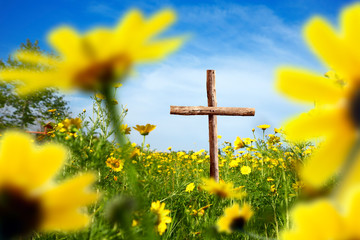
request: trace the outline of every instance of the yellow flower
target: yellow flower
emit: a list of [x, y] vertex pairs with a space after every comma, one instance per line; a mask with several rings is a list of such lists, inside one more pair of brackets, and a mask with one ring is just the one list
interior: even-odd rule
[[167, 150], [171, 151], [172, 149], [171, 145], [170, 147], [167, 148]]
[[256, 140], [249, 138], [248, 138], [244, 138], [242, 139], [245, 145], [252, 145], [250, 144]]
[[249, 175], [251, 172], [251, 168], [248, 166], [242, 166], [240, 172], [241, 170], [241, 174], [245, 175]]
[[[87, 225], [90, 219], [87, 214], [79, 212], [79, 209], [84, 206], [95, 203], [98, 198], [98, 194], [87, 190], [88, 186], [96, 180], [93, 174], [86, 174], [78, 176], [59, 184], [55, 184], [54, 177], [61, 167], [66, 157], [66, 150], [61, 146], [54, 144], [48, 144], [40, 146], [35, 146], [32, 139], [27, 135], [19, 132], [6, 132], [1, 140], [0, 153], [0, 236], [5, 239], [10, 239], [17, 237], [24, 236], [33, 231], [53, 231], [61, 230], [66, 231], [78, 229]], [[21, 151], [18, 150], [21, 145]]]
[[116, 172], [118, 172], [122, 170], [124, 164], [122, 160], [112, 157], [111, 157], [107, 159], [106, 164], [108, 167], [112, 169]]
[[218, 231], [221, 232], [231, 233], [234, 231], [241, 231], [243, 230], [245, 225], [249, 220], [253, 214], [253, 212], [248, 204], [244, 204], [241, 209], [238, 204], [234, 204], [234, 205], [225, 209], [224, 214], [224, 215], [219, 218], [216, 224]]
[[220, 135], [218, 135], [217, 138], [220, 139], [223, 137]]
[[47, 111], [52, 113], [58, 110], [56, 109], [51, 109]]
[[267, 181], [270, 182], [274, 181], [274, 179], [270, 177], [269, 178], [268, 176]]
[[72, 128], [80, 129], [82, 124], [82, 120], [79, 118], [69, 118], [71, 119], [66, 119], [62, 121], [62, 122], [57, 125], [57, 129], [60, 129], [60, 132], [64, 132], [67, 131], [71, 132], [75, 129]]
[[266, 129], [270, 127], [270, 125], [263, 124], [263, 125], [256, 126], [259, 128], [265, 131]]
[[237, 137], [234, 143], [234, 148], [235, 150], [245, 147], [245, 145], [243, 141], [242, 141], [240, 137]]
[[157, 215], [157, 220], [156, 224], [157, 226], [157, 230], [161, 236], [164, 233], [167, 228], [167, 224], [172, 222], [172, 218], [167, 215], [171, 212], [169, 211], [171, 210], [165, 209], [165, 203], [160, 203], [160, 201], [156, 201], [158, 202], [152, 202], [150, 211]]
[[120, 83], [117, 83], [113, 84], [113, 86], [114, 88], [118, 88], [122, 86], [122, 84]]
[[140, 149], [139, 148], [135, 148], [131, 153], [130, 155], [130, 159], [134, 158], [136, 156], [140, 155]]
[[134, 227], [138, 225], [138, 221], [134, 219], [133, 219], [132, 223], [132, 227]]
[[282, 128], [274, 128], [274, 132], [277, 133], [281, 133], [282, 132]]
[[313, 240], [344, 239], [344, 240], [351, 239], [360, 239], [360, 225], [358, 220], [360, 211], [360, 189], [357, 187], [351, 189], [351, 191], [346, 193], [346, 200], [339, 205], [335, 206], [331, 201], [323, 199], [309, 204], [302, 204], [298, 205], [294, 208], [291, 216], [293, 220], [293, 228], [286, 230], [281, 233], [281, 240], [298, 240], [302, 239]]
[[[358, 21], [360, 13], [360, 4], [355, 4], [346, 8], [342, 12], [340, 20], [341, 32], [335, 31], [326, 21], [319, 17], [315, 17], [305, 26], [304, 33], [306, 40], [314, 52], [331, 68], [344, 77], [346, 84], [342, 86], [332, 79], [323, 77], [311, 72], [292, 68], [280, 68], [277, 73], [277, 88], [291, 98], [312, 104], [316, 102], [316, 109], [300, 116], [287, 123], [284, 128], [288, 138], [292, 140], [301, 140], [321, 137], [325, 139], [320, 149], [314, 153], [301, 171], [302, 178], [307, 184], [317, 187], [322, 186], [327, 179], [338, 172], [355, 141], [360, 124], [359, 109], [360, 70], [359, 66], [360, 60], [360, 50], [358, 42]], [[353, 168], [352, 173], [347, 177], [345, 186], [360, 181], [359, 164]]]
[[124, 134], [130, 134], [131, 130], [130, 126], [129, 128], [127, 124], [122, 124], [120, 127], [120, 131]]
[[213, 204], [211, 204], [204, 206], [197, 210], [194, 209], [190, 215], [197, 216], [195, 215], [199, 216], [203, 216], [205, 212], [205, 210], [211, 206]]
[[68, 26], [64, 26], [51, 31], [48, 35], [48, 42], [56, 51], [60, 58], [56, 57], [32, 52], [24, 51], [16, 53], [17, 59], [24, 62], [43, 65], [43, 71], [12, 69], [6, 69], [0, 72], [0, 77], [4, 80], [20, 80], [25, 84], [19, 87], [18, 91], [22, 93], [28, 93], [46, 87], [57, 87], [66, 89], [73, 88], [79, 88], [85, 90], [90, 90], [101, 89], [102, 86], [107, 85], [126, 76], [131, 70], [134, 64], [159, 60], [165, 57], [172, 52], [179, 48], [185, 37], [176, 37], [164, 39], [159, 39], [157, 36], [175, 22], [176, 17], [174, 11], [166, 9], [157, 13], [149, 19], [145, 19], [142, 13], [137, 10], [131, 10], [125, 16], [113, 29], [105, 28], [96, 28], [82, 35], [81, 35], [74, 29]]
[[235, 160], [232, 160], [229, 164], [230, 169], [231, 168], [240, 166], [239, 165], [239, 161]]
[[229, 182], [229, 183], [222, 182], [224, 181], [217, 182], [212, 178], [208, 179], [203, 179], [203, 183], [205, 183], [200, 187], [204, 190], [205, 190], [211, 194], [214, 194], [220, 197], [225, 198], [229, 198], [242, 199], [245, 195], [246, 197], [246, 193], [242, 191], [242, 188], [234, 188], [233, 183]]
[[104, 100], [106, 99], [105, 95], [104, 95], [100, 93], [96, 93], [95, 96], [95, 97], [99, 99]]
[[276, 193], [276, 188], [274, 183], [272, 186], [271, 184], [270, 190], [272, 193]]
[[145, 125], [136, 125], [136, 127], [132, 127], [136, 130], [142, 135], [145, 136], [147, 135], [156, 128], [156, 125], [147, 124]]
[[195, 186], [194, 183], [189, 183], [191, 184], [188, 184], [185, 191], [190, 193], [190, 192], [194, 190]]

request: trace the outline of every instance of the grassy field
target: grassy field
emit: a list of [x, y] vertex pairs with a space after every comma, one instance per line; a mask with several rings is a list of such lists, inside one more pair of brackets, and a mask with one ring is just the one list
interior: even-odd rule
[[[206, 150], [197, 149], [188, 152], [168, 150], [163, 152], [152, 150], [144, 138], [144, 143], [140, 146], [127, 140], [121, 147], [112, 138], [113, 133], [107, 113], [101, 98], [94, 97], [93, 113], [89, 117], [86, 111], [79, 114], [79, 118], [64, 120], [54, 112], [55, 127], [42, 142], [47, 141], [58, 142], [67, 146], [70, 156], [58, 179], [60, 180], [84, 171], [94, 172], [97, 176], [97, 183], [92, 187], [101, 193], [101, 198], [97, 203], [87, 209], [92, 218], [90, 226], [80, 232], [43, 234], [34, 232], [33, 239], [238, 239], [250, 239], [256, 235], [268, 239], [277, 238], [280, 230], [289, 227], [289, 211], [296, 200], [303, 185], [296, 175], [296, 168], [315, 148], [309, 144], [292, 144], [284, 140], [284, 136], [279, 129], [253, 129], [254, 138], [244, 138], [234, 143], [220, 139], [219, 154], [220, 181], [223, 194], [209, 190], [212, 184], [207, 182], [209, 175], [209, 154]], [[251, 206], [253, 215], [242, 231], [234, 231], [230, 234], [218, 231], [216, 224], [226, 208], [236, 203], [241, 206], [245, 203]], [[151, 210], [152, 202], [161, 202], [169, 212], [161, 216]], [[126, 118], [127, 109], [122, 108], [121, 121]], [[122, 126], [123, 133], [129, 133], [129, 127]], [[162, 225], [162, 231], [158, 225], [162, 220], [166, 221]], [[130, 134], [140, 134], [133, 129]], [[170, 217], [171, 221], [165, 219]]]

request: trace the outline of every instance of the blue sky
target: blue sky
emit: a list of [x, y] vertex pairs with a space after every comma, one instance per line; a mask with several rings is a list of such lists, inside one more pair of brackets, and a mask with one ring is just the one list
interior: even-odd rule
[[[169, 105], [184, 105], [193, 106], [206, 105], [206, 69], [215, 69], [218, 106], [235, 107], [256, 107], [256, 117], [218, 117], [218, 133], [224, 137], [219, 141], [234, 141], [236, 136], [251, 137], [251, 129], [260, 124], [269, 124], [273, 127], [280, 127], [284, 120], [311, 107], [297, 104], [281, 96], [274, 88], [274, 72], [277, 67], [285, 65], [297, 66], [321, 73], [326, 73], [327, 69], [311, 52], [302, 38], [302, 27], [313, 15], [321, 15], [333, 24], [337, 23], [338, 15], [341, 8], [355, 1], [313, 1], [309, 0], [293, 1], [163, 1], [82, 1], [78, 0], [50, 1], [20, 1], [14, 0], [0, 2], [0, 58], [4, 59], [23, 42], [28, 38], [33, 41], [38, 39], [43, 49], [50, 50], [46, 43], [46, 35], [48, 31], [63, 24], [70, 25], [82, 32], [97, 26], [114, 26], [128, 9], [135, 7], [141, 10], [148, 16], [165, 7], [171, 7], [177, 12], [178, 20], [163, 36], [171, 36], [188, 33], [193, 36], [181, 49], [162, 62], [136, 67], [137, 75], [128, 80], [120, 90], [118, 96], [121, 103], [127, 105], [129, 112], [125, 122], [131, 125], [151, 123], [158, 126], [146, 139], [152, 148], [163, 150], [170, 146], [177, 150], [196, 150], [208, 148], [208, 128], [206, 116], [175, 116], [169, 114]], [[66, 95], [70, 102], [73, 113], [81, 112], [83, 108], [91, 110], [91, 102], [88, 95], [75, 92]], [[129, 137], [133, 142], [141, 143], [141, 137], [134, 129]]]

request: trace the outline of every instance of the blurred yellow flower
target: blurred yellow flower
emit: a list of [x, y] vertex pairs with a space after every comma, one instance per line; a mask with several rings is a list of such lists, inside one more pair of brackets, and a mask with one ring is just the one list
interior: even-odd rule
[[237, 160], [233, 160], [229, 163], [229, 167], [232, 168], [240, 166], [239, 165], [239, 161]]
[[323, 199], [312, 203], [302, 204], [297, 205], [293, 210], [291, 216], [293, 220], [293, 227], [288, 230], [284, 230], [281, 234], [281, 240], [299, 240], [305, 239], [309, 240], [348, 239], [360, 239], [360, 224], [359, 220], [360, 206], [360, 189], [357, 187], [351, 189], [351, 191], [346, 193], [346, 201], [341, 204], [337, 207], [334, 205], [332, 201]]
[[132, 127], [136, 130], [142, 135], [145, 136], [147, 135], [156, 128], [156, 125], [147, 124], [145, 125], [136, 125], [136, 127]]
[[[2, 138], [0, 149], [0, 220], [0, 237], [6, 239], [11, 239], [26, 235], [33, 231], [56, 231], [60, 230], [64, 231], [75, 230], [86, 226], [89, 222], [89, 216], [84, 213], [79, 212], [79, 209], [84, 206], [95, 203], [99, 196], [94, 192], [88, 191], [88, 187], [96, 180], [93, 174], [86, 174], [78, 176], [59, 184], [55, 184], [54, 176], [60, 169], [66, 157], [66, 150], [61, 146], [54, 144], [47, 144], [40, 147], [32, 143], [33, 141], [28, 135], [18, 132], [6, 132]], [[21, 145], [21, 151], [18, 150]]]
[[242, 141], [240, 137], [237, 137], [234, 143], [234, 148], [235, 150], [245, 147], [245, 145], [243, 141]]
[[242, 166], [240, 170], [241, 172], [241, 174], [245, 175], [249, 175], [251, 172], [251, 168], [248, 166]]
[[244, 204], [241, 209], [238, 204], [234, 204], [233, 206], [229, 207], [224, 210], [224, 215], [219, 218], [216, 224], [218, 231], [221, 232], [231, 233], [234, 231], [241, 231], [245, 228], [244, 227], [249, 220], [252, 216], [253, 212], [248, 204]]
[[112, 157], [111, 157], [106, 160], [106, 165], [110, 168], [114, 170], [116, 172], [118, 172], [122, 170], [123, 168], [124, 162], [122, 160]]
[[104, 100], [106, 99], [105, 95], [104, 95], [100, 93], [96, 93], [95, 96], [95, 97], [99, 99]]
[[122, 86], [122, 84], [120, 83], [117, 83], [113, 84], [113, 86], [114, 88], [118, 88]]
[[168, 222], [169, 223], [171, 223], [172, 219], [172, 218], [167, 215], [171, 212], [169, 211], [171, 210], [165, 209], [165, 203], [160, 203], [160, 201], [156, 201], [158, 202], [152, 202], [150, 211], [157, 215], [157, 223], [156, 221], [157, 229], [158, 233], [161, 235], [166, 231]]
[[51, 109], [47, 111], [52, 113], [58, 110], [56, 109]]
[[[284, 129], [289, 140], [301, 140], [321, 137], [325, 140], [321, 147], [309, 160], [301, 171], [302, 178], [307, 184], [317, 187], [322, 186], [326, 180], [340, 170], [344, 161], [355, 141], [360, 124], [360, 86], [359, 82], [360, 76], [360, 56], [358, 22], [360, 11], [360, 4], [355, 4], [344, 9], [341, 14], [340, 20], [341, 32], [335, 31], [323, 18], [315, 17], [308, 22], [304, 29], [304, 34], [308, 43], [317, 56], [331, 68], [344, 77], [345, 87], [339, 84], [333, 79], [329, 79], [308, 71], [291, 68], [280, 68], [277, 72], [277, 88], [291, 98], [312, 104], [316, 101], [316, 108], [308, 113], [303, 114], [287, 123]], [[360, 182], [360, 161], [357, 161], [357, 165], [352, 167], [353, 171], [347, 178], [344, 186], [349, 186], [353, 182]], [[333, 77], [333, 74], [328, 74], [327, 77]]]
[[134, 158], [136, 156], [140, 155], [140, 149], [139, 148], [135, 148], [131, 153], [130, 155], [130, 159]]
[[130, 134], [131, 130], [130, 126], [129, 128], [127, 124], [122, 124], [120, 127], [120, 131], [124, 134]]
[[246, 196], [246, 193], [242, 191], [242, 188], [234, 188], [233, 183], [229, 182], [230, 183], [226, 183], [223, 181], [217, 182], [212, 178], [208, 179], [203, 179], [203, 185], [200, 187], [204, 190], [205, 190], [211, 194], [214, 194], [222, 198], [230, 198], [241, 199]]
[[195, 184], [193, 183], [191, 183], [187, 185], [186, 188], [185, 192], [189, 192], [189, 193], [194, 190], [195, 186]]
[[105, 28], [95, 28], [83, 35], [79, 34], [76, 30], [68, 26], [63, 26], [51, 31], [48, 35], [48, 42], [56, 51], [60, 58], [53, 56], [26, 51], [16, 52], [15, 57], [20, 61], [42, 65], [43, 71], [12, 69], [5, 69], [0, 72], [0, 78], [10, 81], [19, 80], [25, 84], [18, 87], [18, 92], [23, 93], [29, 93], [45, 87], [57, 87], [65, 89], [74, 88], [79, 88], [83, 90], [91, 90], [100, 89], [104, 86], [121, 79], [130, 72], [134, 64], [139, 63], [160, 60], [177, 49], [184, 42], [184, 37], [176, 37], [164, 39], [159, 39], [158, 36], [160, 34], [175, 22], [176, 17], [174, 11], [169, 9], [165, 9], [157, 13], [149, 19], [145, 19], [142, 13], [137, 10], [130, 10], [125, 16], [113, 29]]
[[259, 128], [265, 131], [266, 129], [270, 127], [270, 125], [263, 124], [263, 125], [256, 126]]

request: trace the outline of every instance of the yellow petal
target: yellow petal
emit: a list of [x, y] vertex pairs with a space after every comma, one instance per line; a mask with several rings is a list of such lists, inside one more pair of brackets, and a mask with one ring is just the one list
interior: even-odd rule
[[309, 72], [292, 68], [281, 68], [277, 70], [276, 84], [276, 88], [281, 92], [285, 94], [289, 97], [295, 100], [305, 101], [312, 103], [315, 101], [319, 103], [327, 103], [329, 104], [338, 102], [340, 98], [343, 95], [340, 87], [335, 85], [334, 82], [324, 77], [318, 75], [314, 73]]
[[69, 27], [63, 26], [65, 27], [60, 27], [55, 30], [52, 31], [48, 36], [48, 42], [60, 53], [61, 53], [66, 60], [77, 59], [82, 58], [80, 57], [84, 55], [83, 49], [84, 50], [83, 42], [82, 41], [81, 37], [75, 30], [70, 27]]
[[29, 51], [17, 51], [14, 56], [20, 61], [21, 61], [38, 65], [38, 64], [42, 64], [48, 66], [54, 66], [58, 64], [60, 62], [54, 57], [53, 57], [35, 52]]
[[40, 230], [45, 231], [66, 231], [77, 230], [81, 228], [85, 227], [89, 224], [90, 220], [89, 216], [80, 213], [75, 211], [64, 211], [62, 212], [57, 212], [57, 213], [50, 216], [47, 216], [42, 223], [41, 227], [40, 225]]
[[143, 18], [142, 13], [138, 10], [134, 9], [130, 11], [129, 11], [124, 18], [120, 20], [113, 33], [114, 33], [114, 52], [118, 52], [123, 51], [125, 47], [128, 48], [130, 43], [131, 43], [138, 40], [133, 38], [138, 34], [138, 31], [141, 31], [143, 26]]
[[30, 136], [19, 132], [8, 132], [3, 135], [1, 142], [0, 151], [0, 184], [7, 182], [21, 187], [28, 188], [28, 179], [22, 174], [27, 171], [28, 165], [25, 163], [29, 163], [31, 159], [33, 145], [30, 140], [32, 140]]
[[84, 40], [89, 47], [88, 50], [89, 57], [92, 57], [93, 59], [97, 59], [97, 61], [103, 61], [110, 58], [113, 52], [112, 45], [108, 43], [110, 43], [113, 37], [112, 32], [105, 28], [98, 28], [88, 33], [84, 38]]
[[88, 191], [88, 186], [95, 181], [95, 176], [92, 174], [83, 174], [85, 175], [78, 176], [70, 180], [68, 180], [60, 185], [48, 191], [43, 194], [43, 199], [44, 205], [46, 212], [50, 212], [54, 214], [59, 213], [68, 209], [76, 209], [83, 206], [93, 203], [97, 200], [99, 196], [94, 192]]
[[[292, 213], [292, 217], [294, 224], [294, 229], [298, 230], [295, 235], [295, 236], [300, 234], [305, 239], [324, 240], [333, 239], [337, 239], [341, 236], [341, 232], [342, 228], [341, 218], [339, 214], [333, 206], [328, 201], [322, 200], [311, 204], [304, 204], [298, 205], [294, 209]], [[288, 239], [300, 239], [298, 238], [285, 238]]]
[[[20, 79], [24, 85], [20, 85], [16, 91], [20, 94], [25, 94], [47, 87], [55, 87], [53, 86], [64, 88], [68, 88], [70, 81], [68, 81], [56, 72], [48, 71], [49, 72], [30, 71], [18, 70], [14, 69], [12, 70], [8, 70], [0, 71], [0, 78], [5, 81], [12, 81]], [[54, 79], [56, 79], [59, 81], [49, 81]], [[61, 79], [61, 81], [59, 80], [57, 79]]]
[[346, 233], [347, 232], [351, 234], [347, 239], [356, 239], [360, 238], [359, 218], [360, 214], [360, 192], [359, 181], [358, 184], [354, 187], [350, 189], [347, 189], [347, 192], [342, 205], [346, 207], [345, 217], [345, 221], [347, 229]]
[[292, 141], [302, 141], [316, 138], [321, 137], [325, 137], [332, 133], [335, 126], [342, 123], [343, 117], [341, 114], [341, 112], [336, 109], [325, 109], [316, 109], [312, 110], [307, 113], [303, 113], [300, 115], [288, 121], [283, 127], [286, 134], [286, 138]]
[[168, 55], [170, 53], [176, 50], [181, 46], [184, 41], [185, 38], [179, 37], [175, 37], [177, 38], [169, 38], [165, 40], [155, 41], [157, 42], [149, 44], [144, 47], [144, 48], [140, 49], [134, 53], [134, 59], [135, 59], [140, 62], [143, 61], [156, 61], [161, 59]]
[[320, 17], [314, 17], [305, 27], [304, 31], [305, 37], [308, 43], [312, 48], [312, 49], [327, 65], [328, 66], [333, 69], [346, 79], [350, 80], [359, 77], [359, 67], [358, 67], [360, 63], [358, 59], [356, 59], [351, 48], [342, 40], [336, 35], [330, 25]]
[[344, 41], [350, 46], [357, 59], [360, 59], [360, 44], [359, 46], [360, 38], [360, 33], [359, 29], [360, 21], [360, 4], [358, 3], [346, 8], [342, 11], [341, 18], [341, 25], [343, 32]]
[[306, 183], [315, 187], [320, 187], [332, 176], [340, 170], [354, 141], [355, 135], [353, 129], [342, 126], [338, 126], [337, 132], [333, 135], [327, 138], [324, 142], [308, 161], [305, 164], [300, 174], [301, 174], [302, 178]]
[[26, 174], [29, 180], [29, 184], [31, 183], [33, 188], [38, 187], [50, 180], [57, 172], [61, 167], [63, 163], [66, 158], [66, 150], [62, 146], [54, 144], [49, 144], [42, 147], [38, 150], [34, 152], [31, 162], [29, 162], [28, 167]]
[[176, 18], [175, 12], [170, 9], [166, 9], [159, 12], [147, 21], [144, 26], [144, 30], [141, 34], [141, 39], [142, 37], [145, 41], [154, 36], [162, 32], [163, 31], [175, 22]]
[[[337, 194], [337, 200], [342, 203], [347, 200], [347, 198], [346, 200], [348, 194], [353, 191], [354, 187], [357, 187], [360, 183], [360, 154], [358, 154], [356, 160], [349, 170], [350, 170], [340, 184], [339, 192]], [[360, 201], [356, 203], [360, 204]], [[360, 208], [356, 210], [360, 211]]]

